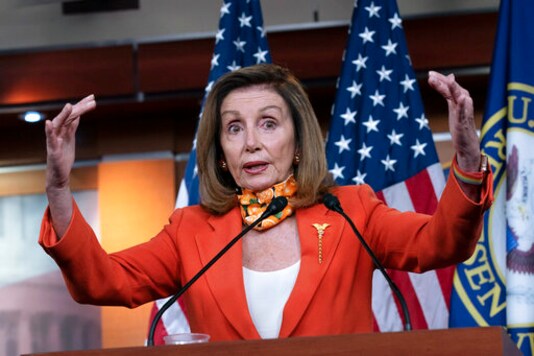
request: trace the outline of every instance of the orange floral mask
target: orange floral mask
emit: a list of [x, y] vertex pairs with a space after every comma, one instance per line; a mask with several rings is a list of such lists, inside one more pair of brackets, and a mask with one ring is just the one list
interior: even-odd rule
[[[292, 174], [286, 180], [260, 192], [256, 192], [246, 189], [242, 189], [242, 194], [238, 196], [243, 221], [246, 225], [250, 225], [261, 216], [274, 197], [283, 196], [290, 199], [295, 193], [297, 189], [297, 183]], [[289, 203], [280, 213], [267, 217], [253, 229], [260, 231], [269, 229], [293, 214], [293, 206]]]

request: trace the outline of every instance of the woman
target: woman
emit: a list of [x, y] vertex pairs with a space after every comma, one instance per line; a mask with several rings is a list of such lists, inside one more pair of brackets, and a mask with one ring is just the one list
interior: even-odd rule
[[[176, 210], [160, 233], [146, 243], [109, 255], [103, 250], [73, 201], [68, 186], [69, 175], [74, 159], [74, 134], [81, 115], [96, 106], [92, 95], [73, 106], [67, 105], [53, 121], [46, 124], [48, 158], [47, 185], [49, 208], [43, 220], [40, 243], [61, 267], [69, 290], [77, 302], [133, 307], [174, 293], [189, 280], [247, 224], [254, 220], [273, 196], [282, 195], [288, 197], [290, 204], [283, 213], [263, 223], [236, 245], [187, 291], [184, 298], [192, 332], [210, 333], [212, 340], [244, 339], [366, 332], [372, 331], [371, 282], [374, 265], [341, 216], [326, 209], [320, 201], [324, 193], [330, 191], [339, 197], [342, 205], [385, 267], [420, 272], [460, 262], [471, 255], [481, 230], [482, 215], [492, 202], [491, 173], [480, 172], [481, 158], [469, 94], [456, 83], [453, 77], [430, 72], [429, 83], [448, 101], [450, 127], [456, 152], [451, 175], [434, 216], [397, 212], [381, 203], [368, 186], [333, 187], [329, 179], [320, 129], [308, 99], [297, 79], [287, 70], [274, 65], [257, 65], [228, 74], [217, 82], [208, 97], [198, 131], [197, 148], [202, 205]], [[318, 236], [323, 244], [318, 248]]]

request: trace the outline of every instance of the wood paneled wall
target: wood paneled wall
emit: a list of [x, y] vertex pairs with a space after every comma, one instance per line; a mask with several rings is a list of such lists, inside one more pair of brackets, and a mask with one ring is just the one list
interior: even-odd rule
[[[84, 117], [78, 132], [78, 159], [97, 159], [106, 154], [158, 151], [186, 152], [190, 149], [213, 49], [212, 38], [100, 47], [38, 50], [28, 52], [0, 53], [0, 162], [0, 166], [41, 163], [45, 160], [44, 130], [42, 123], [31, 125], [16, 119], [20, 112], [29, 107], [40, 107], [49, 118], [53, 117], [64, 103], [94, 92], [97, 97], [98, 109]], [[477, 67], [487, 67], [490, 63], [497, 18], [497, 13], [481, 13], [404, 20], [404, 27], [414, 68], [423, 76], [427, 69], [456, 70]], [[306, 85], [322, 126], [326, 131], [330, 118], [330, 110], [335, 94], [335, 82], [340, 71], [342, 53], [347, 41], [347, 26], [268, 33], [272, 56], [275, 62], [289, 67]], [[421, 89], [431, 127], [436, 131], [446, 127], [445, 113], [446, 107], [421, 79]], [[464, 82], [473, 95], [479, 112], [483, 108], [487, 74], [470, 76]]]

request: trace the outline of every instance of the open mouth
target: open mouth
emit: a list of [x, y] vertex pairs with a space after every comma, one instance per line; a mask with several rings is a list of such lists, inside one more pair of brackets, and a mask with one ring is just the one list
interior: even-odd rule
[[243, 170], [247, 173], [251, 174], [260, 173], [264, 171], [268, 167], [268, 163], [264, 162], [247, 162], [247, 163], [243, 165]]

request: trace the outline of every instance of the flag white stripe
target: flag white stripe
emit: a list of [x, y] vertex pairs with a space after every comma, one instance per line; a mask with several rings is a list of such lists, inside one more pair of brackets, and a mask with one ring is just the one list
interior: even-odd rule
[[[435, 271], [430, 271], [423, 274], [408, 273], [409, 278], [421, 307], [425, 319], [429, 328], [433, 329], [446, 328], [448, 323], [448, 310], [444, 295], [441, 291], [441, 287], [439, 280]], [[382, 276], [376, 276], [377, 270], [373, 279], [373, 311], [380, 331], [389, 331], [402, 330], [402, 321], [398, 312], [396, 305], [393, 301], [393, 295], [387, 283]], [[388, 205], [401, 211], [416, 211], [411, 201], [410, 194], [405, 183], [401, 182], [394, 185], [383, 190], [384, 199]], [[443, 172], [439, 163], [436, 163], [427, 168], [427, 170], [436, 196], [440, 196], [445, 183]]]
[[382, 190], [383, 196], [384, 194], [384, 199], [388, 206], [396, 209], [400, 211], [414, 211], [415, 209], [412, 203], [410, 194], [406, 185], [405, 182], [400, 182]]
[[190, 205], [188, 204], [189, 200], [189, 197], [188, 190], [186, 186], [186, 182], [184, 178], [183, 180], [182, 178], [176, 202], [176, 208], [180, 208]]
[[429, 271], [422, 274], [408, 273], [412, 285], [416, 293], [429, 329], [437, 329], [446, 328], [448, 325], [448, 308], [442, 292], [438, 277], [435, 271]]
[[[183, 311], [178, 303], [173, 303], [163, 314], [161, 319], [166, 329], [169, 334], [184, 333], [190, 333], [191, 331], [186, 317]], [[169, 298], [161, 299], [155, 302], [157, 306], [158, 310], [166, 303]]]
[[443, 173], [443, 169], [440, 163], [438, 162], [426, 168], [428, 173], [434, 189], [435, 194], [438, 200], [439, 200], [443, 191], [445, 184], [445, 178]]
[[[378, 328], [381, 332], [390, 331], [399, 331], [403, 330], [403, 324], [391, 289], [385, 279], [379, 271], [375, 271], [373, 275], [373, 311]], [[386, 204], [391, 207], [403, 211], [413, 211], [414, 209], [408, 190], [405, 183], [401, 182], [391, 186], [382, 190]]]
[[375, 319], [378, 325], [378, 329], [382, 332], [393, 331], [403, 331], [403, 324], [394, 300], [394, 297], [388, 284], [380, 272], [377, 270], [373, 273], [372, 302], [372, 308]]

